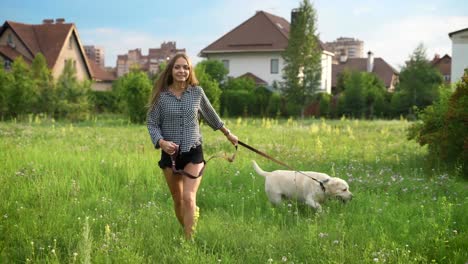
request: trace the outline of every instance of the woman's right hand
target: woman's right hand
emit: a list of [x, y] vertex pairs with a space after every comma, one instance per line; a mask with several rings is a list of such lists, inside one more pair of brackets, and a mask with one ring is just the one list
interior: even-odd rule
[[166, 140], [161, 139], [159, 143], [160, 146], [163, 151], [170, 155], [174, 155], [178, 146], [178, 145], [173, 142], [169, 141], [164, 141]]

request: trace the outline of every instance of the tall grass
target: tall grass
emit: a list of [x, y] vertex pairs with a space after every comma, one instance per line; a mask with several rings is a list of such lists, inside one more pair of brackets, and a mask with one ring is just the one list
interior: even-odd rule
[[[242, 140], [301, 170], [321, 171], [347, 180], [354, 195], [353, 201], [345, 205], [333, 200], [326, 202], [320, 214], [297, 201], [286, 201], [280, 206], [271, 206], [264, 192], [264, 179], [254, 173], [250, 162], [253, 158], [266, 170], [284, 169], [240, 147], [234, 164], [217, 158], [209, 162], [198, 195], [200, 216], [194, 240], [187, 242], [173, 212], [171, 198], [158, 165], [159, 153], [152, 146], [144, 126], [131, 125], [125, 120], [114, 119], [94, 120], [77, 124], [40, 120], [0, 123], [0, 263], [261, 263], [465, 263], [468, 259], [468, 185], [452, 172], [426, 167], [425, 160], [426, 149], [406, 140], [405, 129], [409, 126], [406, 121], [313, 120], [239, 119], [228, 120], [228, 127]], [[235, 152], [220, 132], [213, 132], [208, 126], [202, 126], [206, 158], [214, 154]]]

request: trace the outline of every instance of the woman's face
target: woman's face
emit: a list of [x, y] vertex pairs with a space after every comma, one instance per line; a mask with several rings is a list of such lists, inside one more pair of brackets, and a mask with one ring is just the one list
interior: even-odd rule
[[182, 56], [175, 61], [172, 71], [172, 76], [174, 81], [177, 82], [184, 82], [188, 79], [190, 72], [190, 67], [187, 61]]

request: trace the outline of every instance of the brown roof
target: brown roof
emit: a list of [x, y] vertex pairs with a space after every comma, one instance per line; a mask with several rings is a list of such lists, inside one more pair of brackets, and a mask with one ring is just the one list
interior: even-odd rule
[[[210, 53], [215, 53], [226, 52], [230, 53], [235, 52], [251, 52], [274, 51], [283, 51], [287, 48], [289, 39], [290, 23], [284, 18], [262, 11], [257, 11], [255, 15], [244, 22], [205, 48], [200, 53], [201, 56], [205, 56]], [[325, 50], [323, 42], [319, 40], [320, 49]]]
[[[45, 57], [49, 68], [53, 68], [64, 45], [68, 37], [72, 34], [74, 34], [79, 43], [79, 38], [77, 35], [76, 29], [73, 23], [58, 23], [40, 24], [34, 25], [19, 23], [11, 21], [6, 21], [3, 25], [2, 31], [8, 27], [11, 28], [28, 50], [33, 58], [37, 53], [41, 52]], [[85, 62], [86, 62], [83, 50], [81, 51], [82, 55]], [[88, 64], [88, 73], [91, 75]], [[3, 33], [1, 30], [0, 34]]]
[[0, 45], [0, 54], [9, 59], [12, 61], [14, 61], [17, 57], [22, 56], [22, 57], [26, 63], [31, 64], [32, 62], [29, 58], [25, 57], [15, 49], [14, 49], [7, 45]]
[[462, 29], [457, 31], [452, 32], [448, 34], [450, 38], [454, 35], [460, 33], [467, 31], [468, 31], [468, 28], [464, 28], [466, 29]]
[[284, 18], [267, 13], [263, 11], [258, 11], [255, 15], [244, 22], [214, 42], [201, 51], [201, 55], [214, 52], [231, 52], [254, 51], [278, 51], [285, 50], [288, 44], [288, 38], [290, 26], [288, 22]]
[[[338, 76], [341, 73], [346, 69], [353, 71], [363, 72], [367, 72], [367, 58], [349, 58], [346, 62], [337, 64], [332, 64], [332, 87], [336, 87]], [[374, 64], [372, 73], [376, 74], [384, 83], [386, 87], [390, 87], [392, 84], [394, 74], [395, 76], [400, 74], [382, 58], [374, 58]]]
[[111, 73], [101, 68], [98, 64], [91, 60], [88, 61], [88, 62], [90, 66], [92, 74], [93, 79], [97, 81], [113, 81], [117, 79], [114, 74]]
[[249, 72], [248, 72], [236, 78], [247, 78], [252, 79], [255, 83], [257, 85], [268, 85], [268, 83], [262, 79], [255, 75]]

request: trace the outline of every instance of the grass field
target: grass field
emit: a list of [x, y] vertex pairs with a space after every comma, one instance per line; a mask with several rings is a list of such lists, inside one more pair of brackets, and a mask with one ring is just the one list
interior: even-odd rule
[[[426, 149], [406, 140], [407, 121], [306, 120], [302, 121], [288, 120], [228, 119], [228, 127], [245, 142], [301, 170], [321, 171], [347, 180], [354, 195], [354, 200], [347, 204], [332, 200], [323, 205], [322, 214], [292, 200], [277, 207], [270, 205], [263, 189], [264, 179], [254, 173], [250, 160], [255, 159], [264, 170], [284, 169], [279, 166], [243, 148], [239, 149], [234, 164], [218, 158], [209, 162], [198, 195], [200, 216], [194, 241], [186, 242], [172, 209], [172, 201], [158, 166], [159, 152], [153, 149], [145, 126], [128, 124], [124, 120], [113, 118], [75, 124], [37, 120], [22, 123], [0, 122], [0, 263], [466, 263], [468, 259], [468, 184], [453, 172], [428, 168], [425, 158]], [[221, 134], [203, 126], [205, 157], [221, 153], [233, 153], [234, 149]]]

